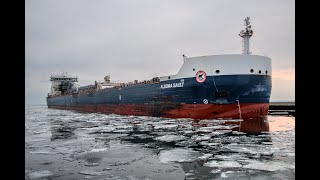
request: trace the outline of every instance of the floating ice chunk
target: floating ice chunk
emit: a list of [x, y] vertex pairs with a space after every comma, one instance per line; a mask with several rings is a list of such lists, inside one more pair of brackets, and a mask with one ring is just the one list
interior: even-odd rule
[[116, 129], [130, 129], [134, 127], [131, 125], [118, 125], [117, 124]]
[[210, 158], [210, 156], [211, 158], [213, 154], [204, 154], [204, 155], [199, 157], [198, 159], [202, 159], [201, 160]]
[[47, 170], [41, 170], [43, 171], [39, 171], [33, 172], [28, 174], [28, 177], [31, 179], [35, 179], [39, 178], [48, 177], [53, 175], [53, 173]]
[[221, 145], [221, 143], [210, 143], [207, 141], [203, 141], [199, 143], [200, 145], [209, 146], [214, 146]]
[[176, 124], [166, 124], [168, 125], [162, 124], [158, 124], [160, 125], [155, 125], [154, 129], [171, 129], [176, 128], [179, 126]]
[[199, 141], [206, 141], [211, 139], [211, 136], [201, 136], [195, 135], [191, 137], [192, 140]]
[[186, 137], [181, 135], [163, 135], [165, 136], [161, 136], [154, 139], [160, 141], [169, 142], [180, 141], [186, 139]]
[[84, 179], [88, 179], [95, 178], [95, 176], [85, 176]]
[[121, 130], [116, 130], [112, 132], [119, 133], [128, 133], [134, 131], [131, 129], [128, 130], [124, 129], [119, 129]]
[[160, 163], [164, 163], [164, 164], [172, 162], [190, 162], [195, 160], [200, 156], [199, 152], [198, 152], [188, 149], [176, 148], [178, 149], [166, 150], [161, 151], [159, 155]]
[[53, 154], [53, 152], [45, 151], [33, 151], [28, 153], [32, 154]]
[[254, 144], [241, 144], [233, 143], [226, 146], [226, 148], [230, 149], [232, 151], [243, 153], [254, 154], [269, 155], [273, 155], [276, 149], [271, 147], [271, 146], [262, 145]]
[[213, 126], [211, 127], [215, 130], [230, 130], [230, 126], [226, 125], [215, 125], [217, 126]]
[[266, 162], [262, 161], [258, 161], [251, 160], [246, 162], [251, 162], [248, 164], [243, 166], [243, 168], [250, 169], [258, 170], [271, 171], [282, 171], [288, 169], [295, 169], [295, 165], [294, 164], [290, 164], [278, 161], [270, 161]]
[[41, 141], [47, 141], [47, 139], [33, 138], [35, 139], [25, 139], [25, 142], [29, 143]]
[[99, 152], [107, 150], [109, 148], [101, 148], [99, 149], [93, 149], [90, 151], [95, 152]]
[[80, 171], [79, 174], [87, 175], [96, 176], [106, 175], [110, 173], [105, 172], [93, 171]]
[[288, 156], [293, 156], [294, 157], [295, 156], [295, 152], [290, 152], [285, 154]]
[[195, 174], [191, 173], [185, 173], [185, 176], [193, 176]]
[[186, 147], [195, 146], [199, 145], [197, 143], [191, 140], [184, 140], [186, 141], [181, 141], [176, 143], [175, 145]]
[[225, 174], [227, 173], [222, 172], [221, 175], [221, 177], [226, 178], [224, 177], [229, 177]]
[[217, 130], [214, 132], [222, 134], [232, 133], [232, 130]]
[[167, 120], [163, 120], [162, 119], [161, 124], [175, 124], [178, 122], [174, 119], [169, 119]]
[[261, 144], [270, 145], [274, 144], [271, 142], [261, 142]]
[[202, 127], [197, 130], [197, 132], [211, 133], [212, 132], [217, 129], [213, 126], [211, 127]]
[[113, 169], [111, 168], [103, 168], [102, 172], [103, 171], [109, 171]]
[[103, 133], [104, 132], [114, 132], [112, 131], [116, 130], [116, 128], [112, 126], [108, 125], [110, 126], [98, 127], [86, 127], [80, 128], [78, 129], [85, 130], [89, 130], [91, 131]]
[[210, 161], [204, 164], [204, 166], [212, 167], [223, 168], [237, 168], [242, 167], [242, 165], [235, 161], [217, 161], [213, 160], [215, 161]]
[[195, 132], [192, 130], [187, 130], [182, 133], [186, 134], [193, 134]]
[[239, 135], [245, 135], [247, 133], [236, 131], [232, 131], [232, 134]]
[[216, 136], [224, 134], [225, 133], [214, 131], [212, 133], [211, 131], [211, 136]]
[[87, 162], [83, 165], [92, 167], [95, 166], [99, 166], [101, 164], [97, 163], [93, 163]]
[[123, 177], [119, 178], [121, 177], [111, 178], [114, 180], [152, 180], [150, 178], [143, 176], [145, 177], [141, 176], [138, 176], [140, 177], [130, 175], [130, 176]]
[[216, 155], [215, 154], [214, 159], [225, 160], [236, 160], [243, 159], [247, 159], [247, 158], [239, 154], [234, 154], [230, 155]]
[[25, 173], [29, 173], [33, 171], [31, 170], [25, 170]]
[[210, 173], [216, 174], [221, 172], [221, 170], [219, 169], [213, 169]]

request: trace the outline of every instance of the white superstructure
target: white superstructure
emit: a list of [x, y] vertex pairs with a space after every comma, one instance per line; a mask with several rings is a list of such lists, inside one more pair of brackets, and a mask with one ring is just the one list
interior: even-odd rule
[[256, 55], [251, 55], [250, 50], [249, 44], [249, 40], [253, 33], [249, 20], [249, 17], [245, 18], [245, 23], [246, 29], [241, 31], [239, 35], [243, 38], [243, 53], [241, 54], [210, 55], [204, 56], [193, 57], [187, 58], [184, 54], [183, 58], [184, 62], [180, 69], [176, 75], [166, 76], [160, 77], [160, 81], [164, 81], [176, 79], [195, 77], [196, 73], [199, 71], [204, 71], [207, 76], [230, 75], [242, 75], [246, 74], [259, 75], [271, 75], [272, 71], [271, 64], [271, 58], [266, 56]]
[[74, 83], [79, 81], [77, 77], [73, 77], [66, 73], [62, 73], [62, 74], [55, 75], [51, 75], [50, 80], [51, 82], [52, 80], [51, 91], [48, 95], [52, 96], [61, 95], [70, 90], [74, 87]]

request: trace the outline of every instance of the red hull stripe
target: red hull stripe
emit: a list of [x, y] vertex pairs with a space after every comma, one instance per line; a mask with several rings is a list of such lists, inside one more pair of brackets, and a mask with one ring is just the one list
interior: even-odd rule
[[[112, 113], [122, 115], [150, 116], [173, 118], [181, 118], [204, 119], [228, 118], [239, 119], [240, 117], [239, 109], [237, 104], [226, 104], [222, 105], [216, 104], [181, 104], [180, 106], [173, 108], [165, 108], [148, 104], [135, 104], [137, 105], [129, 104], [96, 104], [98, 105], [86, 104], [88, 105], [66, 106], [49, 106], [49, 108], [61, 109], [66, 110], [74, 110], [82, 112], [98, 112], [108, 114]], [[268, 103], [241, 103], [240, 106], [242, 118], [265, 116], [268, 113], [269, 105]]]

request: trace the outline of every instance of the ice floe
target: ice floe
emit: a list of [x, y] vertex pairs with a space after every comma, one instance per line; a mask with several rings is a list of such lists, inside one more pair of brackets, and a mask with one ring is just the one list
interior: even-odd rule
[[220, 161], [212, 160], [214, 161], [210, 161], [204, 164], [204, 166], [212, 167], [221, 168], [239, 168], [243, 166], [239, 163], [235, 161]]
[[53, 175], [53, 173], [47, 170], [43, 170], [41, 171], [37, 171], [29, 173], [28, 176], [30, 179], [36, 179], [41, 178], [48, 177]]
[[243, 166], [243, 168], [248, 169], [260, 170], [267, 171], [280, 171], [288, 169], [295, 169], [295, 165], [279, 161], [264, 161], [252, 160], [248, 160], [244, 162], [249, 162], [249, 164]]
[[108, 150], [108, 148], [101, 148], [99, 149], [93, 149], [90, 151], [95, 152], [99, 152]]
[[155, 124], [154, 129], [158, 130], [156, 129], [173, 129], [178, 128], [178, 125], [176, 124], [158, 124], [160, 125], [156, 125]]
[[255, 144], [243, 144], [234, 143], [227, 145], [226, 148], [232, 151], [243, 153], [256, 154], [268, 155], [272, 155], [275, 152], [276, 148], [272, 148], [271, 146]]
[[55, 154], [53, 152], [45, 151], [32, 151], [28, 153], [32, 154]]
[[106, 175], [110, 173], [106, 172], [100, 171], [80, 171], [79, 174], [87, 175], [96, 176]]
[[234, 160], [245, 159], [249, 159], [243, 155], [237, 154], [232, 154], [230, 155], [216, 155], [212, 158], [214, 159], [225, 160]]
[[206, 141], [211, 139], [211, 136], [210, 135], [198, 136], [200, 135], [195, 135], [191, 137], [192, 140], [197, 141]]
[[221, 169], [212, 169], [214, 170], [210, 171], [210, 173], [217, 174], [217, 173], [221, 173]]
[[165, 150], [161, 151], [159, 155], [160, 163], [167, 164], [165, 163], [176, 162], [188, 162], [196, 160], [201, 154], [199, 152], [189, 149], [175, 148], [177, 149]]
[[209, 158], [213, 156], [213, 154], [205, 154], [197, 158], [203, 160], [204, 160]]
[[180, 141], [186, 139], [186, 137], [181, 135], [165, 135], [163, 136], [162, 136], [155, 138], [155, 140], [160, 141], [167, 142], [171, 142]]

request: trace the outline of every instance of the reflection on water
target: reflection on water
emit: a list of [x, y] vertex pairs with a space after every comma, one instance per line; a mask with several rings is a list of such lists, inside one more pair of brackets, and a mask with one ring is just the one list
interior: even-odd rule
[[38, 107], [26, 108], [26, 179], [36, 176], [67, 179], [73, 178], [84, 179], [97, 177], [104, 179], [233, 179], [248, 179], [252, 178], [263, 179], [282, 179], [295, 178], [295, 168], [294, 117], [286, 116], [268, 116], [237, 120], [217, 119], [200, 120], [147, 117], [108, 115], [94, 113], [88, 114], [48, 109], [42, 106]]
[[270, 131], [284, 131], [291, 130], [293, 126], [294, 128], [295, 126], [295, 117], [293, 116], [269, 116], [268, 118], [270, 129]]

